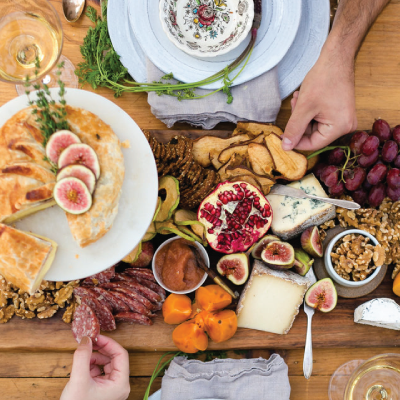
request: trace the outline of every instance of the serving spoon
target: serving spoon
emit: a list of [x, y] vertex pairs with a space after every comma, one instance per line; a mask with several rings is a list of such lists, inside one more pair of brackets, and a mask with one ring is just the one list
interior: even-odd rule
[[62, 3], [64, 15], [67, 21], [72, 23], [77, 21], [80, 17], [82, 14], [83, 10], [85, 6], [85, 0], [63, 0]]

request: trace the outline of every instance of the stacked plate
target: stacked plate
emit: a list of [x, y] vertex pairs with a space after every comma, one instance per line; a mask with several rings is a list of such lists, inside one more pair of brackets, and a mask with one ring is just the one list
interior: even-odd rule
[[[261, 75], [278, 65], [280, 90], [282, 100], [290, 95], [301, 83], [308, 72], [317, 60], [328, 33], [330, 16], [330, 0], [262, 0], [262, 23], [258, 32], [257, 41], [249, 62], [239, 77], [234, 81], [234, 85], [242, 84]], [[182, 82], [193, 82], [202, 80], [221, 70], [239, 56], [250, 40], [250, 35], [239, 46], [225, 54], [210, 58], [202, 58], [194, 57], [177, 48], [168, 38], [162, 27], [159, 17], [159, 0], [109, 0], [107, 17], [110, 35], [114, 48], [121, 57], [121, 62], [137, 82], [147, 82], [146, 58], [150, 60], [153, 64], [166, 74], [172, 72], [175, 78]], [[221, 82], [216, 82], [204, 88], [213, 89], [221, 88]]]

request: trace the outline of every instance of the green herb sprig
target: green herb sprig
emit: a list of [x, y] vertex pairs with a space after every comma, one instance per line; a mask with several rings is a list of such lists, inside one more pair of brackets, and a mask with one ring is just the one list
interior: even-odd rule
[[[175, 83], [167, 82], [174, 78], [172, 74], [168, 74], [162, 77], [160, 81], [149, 83], [138, 83], [131, 79], [126, 68], [121, 64], [119, 56], [114, 49], [109, 35], [106, 16], [106, 6], [102, 9], [103, 19], [98, 16], [96, 10], [89, 5], [86, 14], [95, 25], [95, 27], [90, 27], [81, 47], [81, 53], [84, 61], [78, 64], [78, 68], [75, 72], [79, 79], [80, 84], [90, 84], [94, 90], [100, 87], [106, 87], [114, 91], [114, 96], [119, 97], [125, 92], [137, 93], [146, 92], [155, 92], [159, 95], [167, 95], [175, 97], [179, 100], [190, 100], [204, 98], [221, 91], [227, 95], [227, 104], [232, 103], [233, 99], [231, 88], [232, 84], [239, 76], [247, 64], [251, 56], [254, 44], [253, 40], [241, 57], [221, 71], [206, 79], [192, 83]], [[222, 87], [204, 95], [196, 95], [195, 89], [223, 80]], [[230, 79], [230, 75], [244, 61], [243, 65], [234, 77]]]

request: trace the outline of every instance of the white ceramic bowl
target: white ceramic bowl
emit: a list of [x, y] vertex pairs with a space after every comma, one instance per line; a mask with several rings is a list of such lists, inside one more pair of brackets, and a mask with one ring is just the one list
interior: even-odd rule
[[167, 36], [178, 48], [195, 57], [212, 57], [224, 54], [237, 47], [247, 36], [252, 26], [254, 15], [254, 0], [159, 0], [159, 15], [162, 26]]
[[336, 282], [341, 285], [347, 287], [360, 287], [372, 281], [378, 274], [381, 268], [382, 267], [377, 267], [373, 273], [366, 279], [362, 281], [349, 281], [339, 276], [334, 269], [332, 264], [332, 260], [330, 255], [334, 246], [340, 239], [349, 234], [360, 234], [364, 236], [368, 237], [375, 246], [379, 244], [376, 238], [367, 232], [362, 230], [356, 229], [351, 229], [342, 232], [335, 236], [331, 241], [325, 251], [324, 258], [326, 269], [331, 278]]
[[[159, 250], [169, 243], [173, 241], [178, 239], [182, 239], [181, 236], [174, 236], [161, 244], [156, 251], [152, 260], [152, 268], [154, 276], [158, 284], [167, 291], [171, 293], [180, 294], [187, 294], [193, 292], [199, 288], [204, 283], [207, 278], [207, 273], [204, 273], [203, 277], [200, 281], [198, 285], [191, 289], [183, 291], [174, 291], [169, 288], [165, 286], [158, 274], [155, 267], [155, 261]], [[194, 243], [198, 248], [208, 268], [210, 268], [210, 261], [207, 253], [204, 247], [199, 243], [195, 241]]]

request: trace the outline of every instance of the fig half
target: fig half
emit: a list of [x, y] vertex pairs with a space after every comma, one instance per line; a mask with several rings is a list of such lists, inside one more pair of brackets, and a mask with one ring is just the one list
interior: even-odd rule
[[307, 253], [313, 257], [321, 258], [323, 255], [323, 248], [321, 240], [317, 226], [311, 226], [304, 231], [301, 236], [301, 246]]
[[229, 254], [224, 256], [218, 261], [217, 266], [217, 271], [223, 276], [224, 276], [236, 285], [241, 285], [245, 283], [248, 277], [249, 273], [249, 260], [247, 254], [243, 253], [238, 253], [234, 254]]
[[52, 162], [57, 165], [59, 157], [62, 151], [68, 147], [73, 144], [81, 143], [80, 138], [69, 130], [62, 130], [52, 134], [49, 139], [46, 145], [45, 149], [47, 158]]
[[293, 267], [296, 273], [297, 273], [302, 276], [305, 276], [311, 267], [314, 261], [304, 250], [300, 249], [295, 249], [295, 263]]
[[254, 246], [252, 250], [251, 254], [253, 258], [261, 260], [261, 253], [262, 251], [267, 245], [268, 244], [273, 241], [280, 241], [280, 238], [274, 235], [266, 235], [257, 242]]
[[73, 164], [74, 165], [69, 165], [59, 170], [57, 174], [57, 181], [69, 177], [74, 177], [84, 182], [88, 188], [91, 194], [94, 192], [95, 187], [96, 183], [96, 179], [94, 173], [88, 168], [83, 165]]
[[273, 269], [283, 270], [292, 268], [295, 262], [294, 250], [292, 246], [288, 243], [279, 241], [273, 241], [268, 244], [263, 250], [261, 254], [261, 259], [265, 262], [267, 266]]
[[92, 204], [92, 197], [85, 183], [78, 179], [73, 177], [69, 177], [60, 180], [56, 183], [53, 194], [56, 202], [63, 210], [69, 213], [74, 214], [80, 214], [84, 213], [89, 210]]
[[319, 281], [318, 281], [309, 288], [306, 294], [305, 299], [306, 304], [311, 307], [325, 313], [332, 311], [336, 307], [337, 301], [337, 292], [332, 280], [329, 278], [325, 278]]

